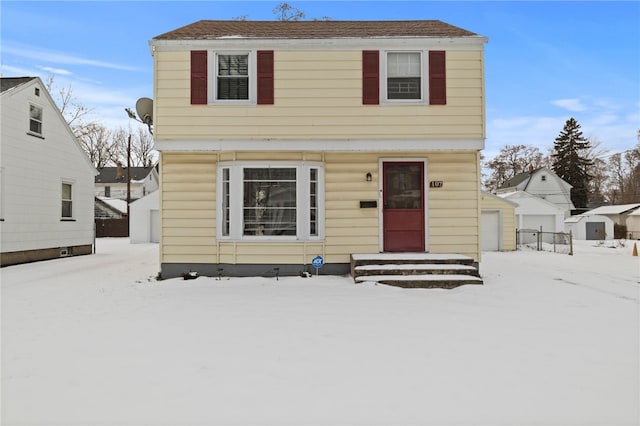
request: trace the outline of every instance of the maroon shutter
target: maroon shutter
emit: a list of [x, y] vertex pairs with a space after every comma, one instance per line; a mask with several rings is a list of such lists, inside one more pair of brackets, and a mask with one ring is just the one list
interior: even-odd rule
[[191, 51], [191, 104], [207, 104], [207, 51]]
[[363, 72], [362, 81], [362, 100], [363, 104], [379, 104], [379, 51], [362, 51], [362, 68]]
[[257, 51], [257, 104], [274, 104], [274, 51]]
[[446, 105], [446, 60], [445, 51], [429, 51], [429, 103], [432, 105]]

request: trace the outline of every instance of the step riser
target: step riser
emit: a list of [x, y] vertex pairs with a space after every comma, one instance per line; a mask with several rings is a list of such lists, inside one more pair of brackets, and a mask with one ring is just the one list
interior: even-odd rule
[[390, 269], [379, 269], [375, 270], [371, 269], [372, 270], [356, 271], [355, 272], [354, 278], [363, 276], [382, 275], [468, 275], [477, 277], [481, 277], [477, 269], [471, 270], [449, 270], [443, 269], [417, 270], [408, 270], [404, 269], [400, 270]]
[[427, 282], [423, 281], [393, 281], [379, 281], [377, 283], [391, 286], [405, 288], [430, 288], [451, 289], [470, 284], [479, 285], [484, 284], [480, 281], [431, 281]]

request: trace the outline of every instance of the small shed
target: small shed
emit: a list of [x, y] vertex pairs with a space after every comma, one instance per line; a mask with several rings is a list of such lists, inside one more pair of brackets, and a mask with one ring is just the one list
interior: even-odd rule
[[135, 201], [130, 204], [130, 243], [158, 243], [160, 231], [159, 220], [159, 191], [155, 191], [150, 194]]
[[487, 192], [482, 191], [481, 196], [481, 243], [482, 251], [512, 251], [516, 249], [515, 222], [515, 211], [517, 204]]
[[571, 216], [564, 221], [565, 232], [571, 232], [575, 240], [601, 240], [612, 239], [614, 235], [614, 221], [605, 216], [599, 215], [580, 214], [580, 215]]

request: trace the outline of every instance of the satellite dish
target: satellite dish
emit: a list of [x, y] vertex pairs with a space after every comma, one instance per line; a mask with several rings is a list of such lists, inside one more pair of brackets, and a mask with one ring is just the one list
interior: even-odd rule
[[144, 97], [139, 99], [136, 103], [136, 111], [142, 122], [146, 123], [150, 127], [153, 123], [153, 100], [149, 98]]

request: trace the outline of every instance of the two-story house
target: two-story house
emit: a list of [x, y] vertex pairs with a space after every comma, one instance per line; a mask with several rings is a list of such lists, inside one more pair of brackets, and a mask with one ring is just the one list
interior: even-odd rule
[[296, 274], [316, 256], [324, 258], [323, 274], [348, 274], [351, 254], [388, 252], [459, 253], [480, 262], [480, 155], [485, 139], [484, 45], [487, 38], [440, 21], [215, 21], [203, 20], [155, 37], [150, 42], [154, 63], [154, 145], [160, 153], [160, 260], [162, 277], [176, 277], [188, 270], [214, 276], [220, 268], [227, 275], [267, 275], [277, 268], [280, 274]]
[[88, 159], [40, 78], [36, 77], [0, 78], [1, 86], [0, 101], [1, 105], [0, 168], [0, 257], [2, 266], [67, 256], [92, 253], [94, 237], [94, 207], [93, 180], [97, 172]]
[[503, 184], [495, 193], [502, 195], [509, 194], [518, 191], [523, 191], [554, 204], [565, 211], [567, 218], [575, 208], [571, 200], [571, 190], [572, 186], [548, 168], [543, 167], [538, 169], [531, 168], [528, 172], [520, 173]]
[[[157, 190], [159, 186], [159, 178], [157, 166], [145, 167], [132, 167], [128, 170], [120, 164], [114, 167], [105, 167], [98, 169], [99, 174], [95, 178], [95, 197], [113, 198], [121, 200], [126, 200], [130, 191], [130, 200], [136, 200], [145, 196]], [[128, 186], [127, 180], [129, 176], [130, 182]]]

